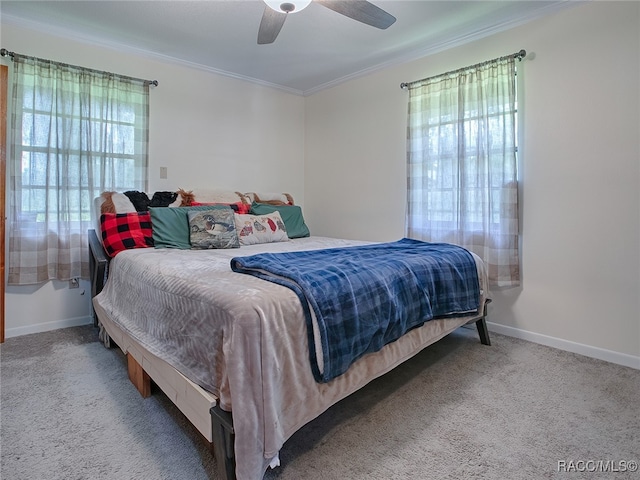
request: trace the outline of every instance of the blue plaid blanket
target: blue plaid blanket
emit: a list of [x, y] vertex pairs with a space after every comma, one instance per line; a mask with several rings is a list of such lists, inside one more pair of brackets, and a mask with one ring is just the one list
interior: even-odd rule
[[[327, 382], [345, 372], [353, 362], [365, 354], [377, 351], [412, 329], [435, 317], [474, 314], [479, 310], [479, 284], [475, 262], [471, 254], [463, 248], [455, 245], [430, 243], [405, 238], [396, 242], [319, 250], [254, 255], [245, 257], [236, 257], [231, 260], [232, 271], [254, 275], [290, 288], [300, 297], [307, 323], [311, 366], [316, 382]], [[320, 336], [323, 369], [318, 365], [310, 307], [316, 315]]]

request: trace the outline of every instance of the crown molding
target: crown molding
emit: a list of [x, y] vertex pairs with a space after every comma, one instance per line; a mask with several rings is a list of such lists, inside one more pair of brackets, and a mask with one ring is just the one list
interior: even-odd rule
[[[308, 96], [334, 87], [351, 80], [363, 77], [384, 69], [418, 60], [450, 49], [466, 45], [470, 43], [511, 29], [543, 17], [580, 4], [586, 3], [591, 0], [566, 0], [563, 2], [546, 5], [524, 17], [521, 16], [507, 20], [497, 25], [473, 33], [469, 35], [461, 36], [453, 40], [415, 49], [393, 59], [325, 83], [304, 91], [303, 95]], [[526, 47], [514, 46], [515, 50]]]
[[11, 25], [36, 31], [67, 40], [76, 41], [83, 44], [108, 49], [120, 53], [131, 54], [148, 59], [158, 61], [163, 63], [181, 66], [247, 82], [301, 96], [304, 93], [300, 90], [231, 72], [166, 55], [118, 42], [99, 40], [91, 36], [79, 34], [71, 30], [50, 25], [5, 14], [2, 18], [2, 22]]
[[[566, 0], [562, 2], [546, 5], [540, 8], [524, 17], [518, 16], [491, 27], [441, 43], [415, 49], [395, 57], [391, 60], [363, 69], [303, 91], [290, 87], [239, 74], [143, 49], [122, 43], [102, 40], [67, 29], [25, 19], [11, 15], [2, 15], [2, 22], [20, 27], [34, 30], [57, 37], [79, 42], [84, 44], [108, 49], [121, 53], [131, 54], [168, 64], [176, 65], [243, 81], [300, 96], [310, 96], [321, 91], [329, 89], [341, 84], [382, 70], [394, 66], [410, 62], [479, 40], [530, 22], [550, 14], [578, 5], [585, 3], [590, 0]], [[514, 48], [526, 48], [526, 46], [515, 46]]]

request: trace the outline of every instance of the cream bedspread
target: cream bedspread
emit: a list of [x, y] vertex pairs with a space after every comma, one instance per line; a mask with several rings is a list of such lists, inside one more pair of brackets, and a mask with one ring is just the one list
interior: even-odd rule
[[[221, 409], [233, 411], [235, 435], [236, 473], [238, 480], [256, 480], [262, 477], [270, 461], [294, 432], [335, 403], [471, 319], [469, 317], [429, 321], [377, 352], [362, 357], [343, 375], [328, 383], [316, 383], [311, 372], [304, 315], [298, 297], [288, 288], [250, 276], [232, 272], [229, 265], [232, 257], [260, 253], [335, 247], [365, 244], [361, 242], [319, 237], [311, 237], [276, 243], [255, 245], [225, 250], [198, 250], [140, 249], [121, 252], [111, 261], [108, 280], [104, 289], [94, 300], [105, 314], [153, 354], [166, 361], [188, 378], [219, 397]], [[486, 274], [483, 263], [474, 254], [479, 272], [482, 306], [486, 298], [487, 287]]]

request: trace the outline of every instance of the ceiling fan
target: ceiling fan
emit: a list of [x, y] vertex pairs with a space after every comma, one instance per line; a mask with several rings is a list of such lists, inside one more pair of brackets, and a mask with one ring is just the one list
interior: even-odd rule
[[[380, 29], [386, 29], [395, 22], [396, 18], [380, 8], [365, 0], [314, 0], [315, 2], [336, 12], [355, 20]], [[274, 42], [283, 26], [288, 14], [300, 12], [310, 4], [312, 0], [293, 0], [289, 1], [273, 0], [263, 0], [266, 4], [258, 32], [258, 44], [269, 44]]]

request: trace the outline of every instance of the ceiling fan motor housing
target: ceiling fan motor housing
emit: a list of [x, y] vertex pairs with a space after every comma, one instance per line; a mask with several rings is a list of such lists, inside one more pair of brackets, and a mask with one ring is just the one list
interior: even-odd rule
[[283, 2], [280, 0], [264, 0], [267, 5], [274, 10], [279, 12], [288, 13], [296, 13], [302, 10], [308, 6], [311, 2], [311, 0], [294, 0], [287, 2]]

